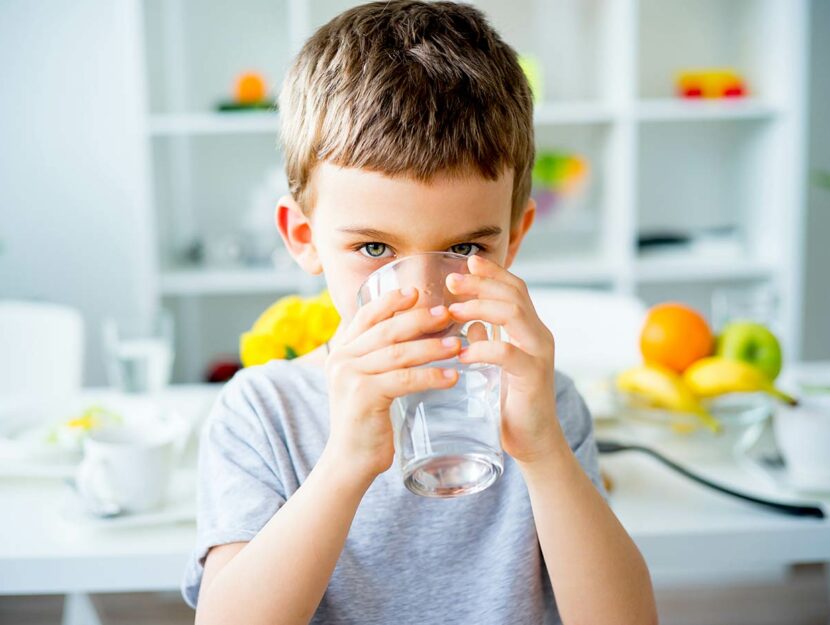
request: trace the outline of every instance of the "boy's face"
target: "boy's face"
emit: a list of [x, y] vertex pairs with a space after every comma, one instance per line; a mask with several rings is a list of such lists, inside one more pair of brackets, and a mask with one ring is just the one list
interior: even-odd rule
[[532, 223], [536, 208], [531, 200], [523, 216], [511, 233], [510, 223], [513, 176], [510, 170], [493, 182], [475, 174], [464, 178], [440, 177], [426, 183], [403, 177], [392, 177], [358, 168], [343, 168], [324, 162], [317, 166], [309, 184], [313, 185], [314, 207], [310, 219], [304, 216], [295, 202], [288, 196], [281, 198], [277, 211], [277, 224], [288, 249], [303, 269], [313, 274], [323, 272], [334, 304], [344, 321], [349, 322], [357, 309], [356, 295], [360, 286], [369, 274], [385, 264], [401, 257], [428, 251], [451, 251], [466, 255], [476, 253], [487, 257], [508, 268], [512, 263], [524, 235]]

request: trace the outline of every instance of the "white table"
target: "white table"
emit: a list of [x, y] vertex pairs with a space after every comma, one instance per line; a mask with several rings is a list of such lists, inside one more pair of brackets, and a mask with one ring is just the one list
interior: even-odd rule
[[[88, 528], [61, 517], [59, 502], [66, 487], [61, 481], [45, 479], [0, 478], [0, 595], [41, 594], [68, 594], [83, 611], [83, 593], [174, 590], [179, 587], [183, 566], [194, 542], [195, 526], [192, 522], [145, 528]], [[781, 566], [797, 563], [830, 562], [830, 520], [790, 518], [714, 493], [677, 476], [652, 459], [631, 452], [602, 457], [602, 466], [615, 482], [611, 504], [653, 568], [708, 567], [713, 570], [735, 564]], [[194, 415], [204, 415], [218, 392], [219, 386], [176, 386], [166, 392], [166, 399]], [[753, 478], [730, 463], [707, 465], [706, 474], [727, 484], [753, 490]], [[101, 390], [89, 389], [89, 397], [97, 397]], [[830, 511], [830, 498], [824, 498], [825, 509]], [[758, 492], [770, 494], [768, 487]]]

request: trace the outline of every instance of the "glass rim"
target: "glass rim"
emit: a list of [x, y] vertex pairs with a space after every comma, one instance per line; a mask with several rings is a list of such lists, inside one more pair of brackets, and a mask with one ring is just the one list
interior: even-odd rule
[[467, 255], [459, 254], [454, 252], [440, 251], [426, 251], [408, 255], [402, 257], [390, 262], [375, 270], [363, 281], [358, 289], [358, 293], [362, 292], [364, 288], [375, 276], [393, 268], [400, 264], [404, 261], [421, 256], [443, 256], [459, 260], [468, 259], [474, 254]]

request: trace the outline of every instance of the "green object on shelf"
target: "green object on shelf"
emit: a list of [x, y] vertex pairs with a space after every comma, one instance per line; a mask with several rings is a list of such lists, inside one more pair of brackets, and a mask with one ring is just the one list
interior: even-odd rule
[[585, 177], [588, 172], [587, 160], [583, 157], [576, 154], [553, 151], [542, 151], [537, 154], [532, 172], [532, 177], [534, 184], [554, 188], [564, 187]]
[[555, 185], [564, 178], [567, 166], [571, 156], [566, 154], [553, 152], [543, 152], [538, 154], [533, 167], [532, 176], [535, 182], [541, 183], [547, 185]]
[[541, 103], [544, 99], [544, 87], [542, 67], [540, 62], [534, 56], [522, 55], [519, 58], [519, 64], [526, 76], [533, 96], [534, 103]]
[[259, 111], [268, 110], [276, 112], [277, 111], [277, 107], [276, 103], [264, 101], [265, 102], [246, 104], [242, 104], [234, 102], [223, 102], [217, 105], [217, 110], [221, 112], [252, 111]]

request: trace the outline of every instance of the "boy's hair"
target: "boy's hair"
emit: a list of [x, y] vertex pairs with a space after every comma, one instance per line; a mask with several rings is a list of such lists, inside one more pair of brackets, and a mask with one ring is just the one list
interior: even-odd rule
[[493, 181], [509, 168], [514, 171], [511, 226], [517, 223], [529, 198], [534, 154], [532, 94], [514, 50], [502, 40], [479, 10], [464, 4], [407, 0], [368, 3], [345, 11], [317, 30], [302, 48], [285, 78], [279, 102], [286, 169], [291, 193], [307, 215], [314, 203], [307, 185], [317, 163], [327, 161], [339, 166], [363, 168], [391, 175], [404, 175], [425, 182], [440, 174], [465, 175], [473, 172]]

